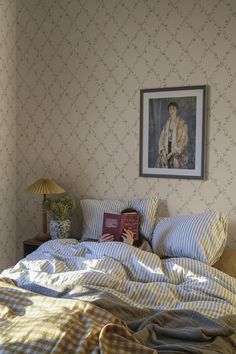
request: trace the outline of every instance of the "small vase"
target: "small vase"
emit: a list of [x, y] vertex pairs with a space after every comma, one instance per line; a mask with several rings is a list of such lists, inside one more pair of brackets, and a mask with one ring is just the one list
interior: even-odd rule
[[50, 223], [49, 228], [50, 226], [50, 235], [52, 239], [68, 238], [70, 236], [71, 224], [70, 220], [68, 219], [62, 221], [56, 220], [51, 220]]

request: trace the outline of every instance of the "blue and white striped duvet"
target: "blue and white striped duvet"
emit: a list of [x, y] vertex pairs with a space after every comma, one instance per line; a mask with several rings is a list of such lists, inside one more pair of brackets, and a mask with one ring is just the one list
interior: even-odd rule
[[157, 255], [143, 251], [123, 243], [115, 242], [100, 243], [92, 242], [84, 242], [80, 243], [76, 240], [71, 239], [50, 241], [44, 244], [36, 251], [20, 261], [13, 267], [2, 272], [1, 276], [15, 280], [18, 286], [44, 293], [53, 294], [57, 296], [71, 297], [82, 296], [82, 300], [89, 300], [93, 291], [110, 293], [128, 304], [141, 309], [147, 308], [152, 309], [190, 309], [215, 318], [228, 314], [236, 314], [236, 280], [229, 276], [199, 261], [186, 258], [174, 258], [161, 261]]

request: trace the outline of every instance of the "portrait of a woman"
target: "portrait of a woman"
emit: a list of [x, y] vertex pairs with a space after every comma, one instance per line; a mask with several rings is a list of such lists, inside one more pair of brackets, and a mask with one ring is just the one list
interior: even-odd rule
[[189, 138], [188, 137], [188, 127], [184, 119], [178, 115], [178, 103], [173, 101], [168, 104], [168, 111], [169, 117], [164, 125], [162, 130], [160, 136], [158, 144], [158, 157], [156, 163], [156, 168], [172, 168], [183, 169], [187, 168], [188, 164], [188, 159], [187, 150]]
[[206, 86], [192, 86], [188, 87], [179, 87], [152, 89], [146, 89], [140, 90], [140, 176], [151, 177], [176, 178], [182, 178], [203, 179], [204, 174], [205, 114], [206, 106], [205, 102], [206, 96]]

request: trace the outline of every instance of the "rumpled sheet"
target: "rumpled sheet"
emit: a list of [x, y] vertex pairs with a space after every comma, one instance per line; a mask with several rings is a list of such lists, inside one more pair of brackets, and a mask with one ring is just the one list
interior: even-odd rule
[[5, 354], [15, 354], [19, 353], [38, 354], [44, 353], [65, 354], [63, 353], [72, 354], [78, 353], [83, 354], [95, 353], [108, 354], [145, 353], [150, 354], [157, 353], [153, 348], [148, 348], [140, 343], [117, 317], [97, 306], [77, 300], [67, 299], [59, 299], [36, 294], [27, 290], [21, 289], [10, 283], [6, 280], [0, 278], [0, 353]]
[[135, 337], [141, 343], [151, 348], [155, 348], [160, 353], [168, 353], [170, 354], [179, 353], [214, 354], [212, 353], [232, 354], [236, 353], [236, 315], [229, 315], [216, 319], [209, 318], [194, 311], [186, 310], [172, 310], [170, 311], [158, 311], [150, 316], [136, 321], [135, 320], [126, 323], [133, 332]]
[[[1, 273], [1, 283], [11, 282], [13, 291], [7, 295], [5, 304], [1, 303], [2, 322], [7, 313], [11, 315], [12, 305], [9, 306], [8, 301], [15, 303], [18, 294], [23, 301], [21, 321], [25, 321], [29, 338], [33, 335], [39, 335], [40, 331], [34, 331], [34, 321], [32, 316], [37, 313], [40, 328], [49, 323], [54, 323], [57, 329], [57, 318], [63, 317], [64, 308], [69, 315], [65, 317], [64, 330], [71, 321], [78, 321], [77, 311], [79, 307], [83, 314], [83, 323], [77, 322], [78, 337], [75, 341], [78, 349], [73, 348], [71, 353], [141, 353], [200, 353], [205, 354], [216, 353], [236, 353], [235, 327], [236, 305], [236, 280], [219, 271], [200, 262], [185, 258], [175, 258], [162, 261], [158, 256], [119, 242], [104, 243], [86, 242], [80, 243], [74, 239], [49, 241], [42, 245], [39, 249], [20, 261], [14, 266]], [[31, 346], [31, 341], [27, 341], [31, 353], [42, 352], [50, 339], [46, 336], [33, 343], [37, 348]], [[9, 348], [8, 337], [15, 326], [14, 319], [6, 331], [1, 343]], [[48, 352], [57, 353], [62, 336], [69, 344], [71, 340], [70, 331], [66, 331], [54, 345], [56, 349]], [[89, 343], [90, 331], [95, 339], [93, 350]], [[90, 326], [93, 321], [91, 317], [97, 321], [94, 328]], [[15, 349], [20, 341], [13, 340]], [[4, 353], [18, 353], [7, 349]], [[26, 304], [33, 299], [32, 307]], [[26, 307], [31, 310], [24, 313]], [[55, 307], [56, 313], [50, 310]], [[61, 307], [57, 303], [65, 303]], [[45, 314], [43, 319], [40, 314]], [[82, 331], [88, 329], [87, 333]]]
[[100, 297], [104, 292], [113, 296], [125, 303], [138, 309], [161, 310], [193, 310], [210, 317], [215, 318], [229, 314], [236, 314], [236, 279], [229, 276], [201, 262], [186, 258], [175, 258], [162, 260], [156, 255], [119, 242], [107, 242], [103, 243], [91, 242], [79, 242], [73, 239], [53, 240], [42, 245], [34, 252], [20, 261], [13, 267], [2, 272], [1, 276], [14, 280], [18, 286], [46, 295], [58, 297], [76, 298], [91, 302]]
[[195, 311], [187, 310], [160, 310], [138, 309], [124, 303], [115, 297], [104, 293], [100, 299], [94, 300], [94, 304], [105, 309], [121, 319], [127, 326], [138, 341], [147, 347], [155, 349], [159, 353], [167, 353], [171, 354], [178, 353], [186, 353], [209, 354], [217, 353], [228, 354], [236, 354], [236, 315], [227, 315], [214, 319], [203, 315]]

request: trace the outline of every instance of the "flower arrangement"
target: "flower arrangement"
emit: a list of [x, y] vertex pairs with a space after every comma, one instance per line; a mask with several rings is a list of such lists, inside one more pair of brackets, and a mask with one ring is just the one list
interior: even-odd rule
[[76, 203], [75, 202], [71, 197], [68, 196], [56, 199], [50, 199], [46, 198], [43, 202], [42, 204], [42, 208], [43, 212], [49, 212], [50, 215], [52, 219], [59, 221], [61, 221], [65, 220], [71, 215], [73, 211], [76, 207]]

